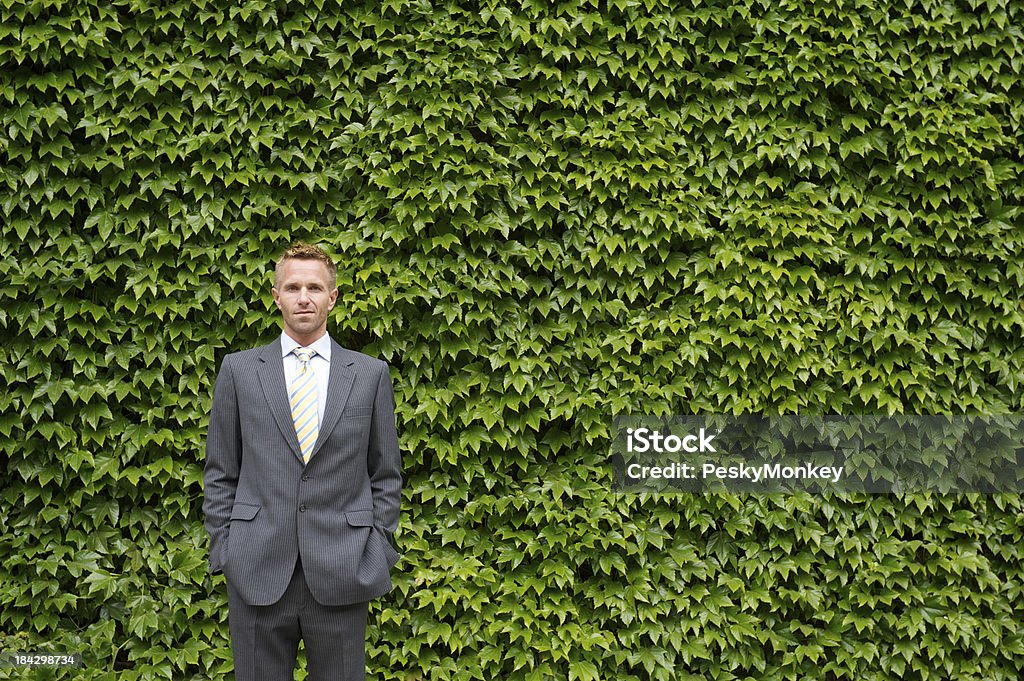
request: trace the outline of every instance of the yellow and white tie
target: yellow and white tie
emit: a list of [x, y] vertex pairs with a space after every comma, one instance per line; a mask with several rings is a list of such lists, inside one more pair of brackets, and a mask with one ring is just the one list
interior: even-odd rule
[[308, 348], [298, 347], [293, 351], [301, 363], [300, 369], [292, 383], [290, 393], [290, 400], [291, 410], [302, 457], [304, 462], [308, 463], [318, 436], [318, 404], [317, 387], [315, 373], [310, 365], [310, 361], [317, 352]]

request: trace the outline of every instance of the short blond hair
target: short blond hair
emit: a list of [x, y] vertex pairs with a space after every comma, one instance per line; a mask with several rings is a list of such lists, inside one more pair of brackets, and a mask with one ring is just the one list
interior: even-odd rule
[[282, 254], [275, 265], [274, 286], [278, 287], [280, 280], [284, 262], [289, 259], [316, 260], [325, 263], [332, 281], [336, 280], [337, 270], [335, 263], [329, 254], [318, 246], [302, 242], [297, 242], [289, 246]]

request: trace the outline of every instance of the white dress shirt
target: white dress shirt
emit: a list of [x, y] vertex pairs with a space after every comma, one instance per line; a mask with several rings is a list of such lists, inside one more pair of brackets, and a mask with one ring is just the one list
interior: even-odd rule
[[[318, 429], [321, 425], [326, 404], [330, 367], [331, 341], [329, 335], [325, 333], [322, 337], [307, 347], [311, 348], [316, 354], [310, 359], [310, 366], [315, 373], [317, 388], [318, 408]], [[294, 348], [303, 347], [299, 343], [282, 331], [281, 340], [282, 353], [286, 385], [289, 389], [301, 368], [302, 363], [293, 352]]]

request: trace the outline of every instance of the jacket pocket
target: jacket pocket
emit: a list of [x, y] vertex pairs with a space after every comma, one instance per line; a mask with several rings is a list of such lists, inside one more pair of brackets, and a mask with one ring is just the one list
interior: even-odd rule
[[238, 503], [233, 506], [230, 518], [232, 520], [252, 520], [257, 514], [262, 506], [258, 505]]
[[356, 510], [346, 512], [346, 516], [348, 524], [355, 527], [373, 527], [373, 510]]

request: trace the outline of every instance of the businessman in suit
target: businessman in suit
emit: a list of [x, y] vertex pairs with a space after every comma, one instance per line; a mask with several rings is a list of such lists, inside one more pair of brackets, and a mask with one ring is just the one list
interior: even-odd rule
[[365, 677], [365, 634], [368, 602], [391, 590], [390, 570], [400, 557], [391, 543], [399, 518], [401, 479], [392, 385], [387, 363], [341, 347], [326, 334], [326, 319], [337, 300], [336, 269], [330, 257], [318, 247], [298, 243], [286, 250], [277, 264], [272, 294], [284, 322], [281, 336], [268, 345], [226, 355], [216, 378], [206, 449], [204, 514], [210, 538], [210, 572], [225, 574], [229, 606], [229, 626], [237, 681], [282, 681], [293, 678], [299, 639], [304, 641], [310, 681], [362, 681]]

